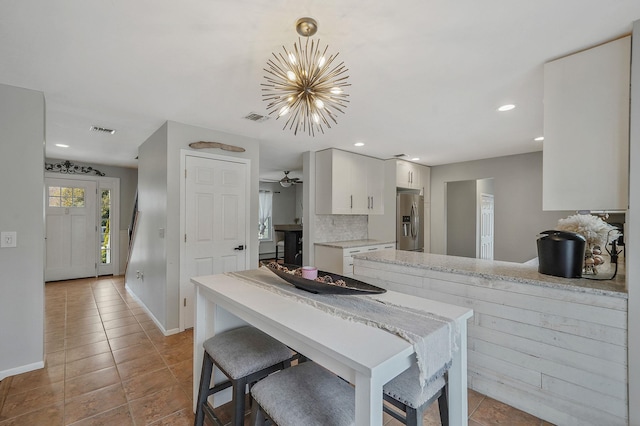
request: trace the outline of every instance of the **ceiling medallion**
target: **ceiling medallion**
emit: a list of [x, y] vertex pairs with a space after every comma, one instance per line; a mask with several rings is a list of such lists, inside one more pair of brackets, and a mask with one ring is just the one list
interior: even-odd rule
[[283, 46], [284, 53], [273, 53], [273, 58], [267, 61], [268, 68], [263, 69], [268, 74], [264, 76], [268, 83], [263, 83], [263, 100], [269, 102], [267, 109], [270, 115], [277, 114], [276, 119], [287, 117], [283, 130], [289, 127], [296, 135], [298, 131], [314, 136], [318, 132], [324, 133], [324, 126], [331, 129], [331, 121], [337, 125], [336, 112], [343, 113], [349, 101], [343, 89], [351, 84], [347, 83], [348, 75], [344, 74], [348, 71], [343, 62], [332, 66], [339, 53], [327, 57], [328, 45], [321, 51], [320, 43], [309, 38], [317, 32], [318, 25], [314, 19], [305, 17], [298, 20], [296, 26], [297, 33], [307, 38], [303, 46], [300, 37], [290, 52]]

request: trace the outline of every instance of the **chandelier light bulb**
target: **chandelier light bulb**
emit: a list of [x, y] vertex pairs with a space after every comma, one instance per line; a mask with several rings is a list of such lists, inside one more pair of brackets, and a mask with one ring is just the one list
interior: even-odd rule
[[337, 124], [337, 113], [343, 113], [349, 101], [344, 88], [349, 86], [347, 70], [343, 62], [337, 63], [336, 59], [339, 54], [328, 54], [328, 46], [321, 48], [319, 42], [311, 39], [317, 29], [317, 22], [311, 18], [300, 18], [296, 25], [298, 33], [306, 38], [304, 44], [301, 38], [294, 42], [293, 49], [289, 50], [283, 46], [283, 53], [273, 53], [272, 58], [267, 61], [264, 77], [266, 81], [262, 84], [263, 100], [268, 102], [267, 107], [269, 114], [277, 114], [277, 118], [287, 116], [283, 129], [293, 130], [295, 135], [299, 131], [313, 137], [318, 132], [324, 133], [324, 128], [331, 128], [331, 123]]

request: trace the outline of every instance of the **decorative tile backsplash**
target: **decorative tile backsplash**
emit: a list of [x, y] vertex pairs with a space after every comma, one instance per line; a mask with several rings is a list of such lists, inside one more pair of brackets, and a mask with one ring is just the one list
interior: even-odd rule
[[315, 215], [315, 242], [329, 242], [367, 239], [368, 235], [368, 215]]

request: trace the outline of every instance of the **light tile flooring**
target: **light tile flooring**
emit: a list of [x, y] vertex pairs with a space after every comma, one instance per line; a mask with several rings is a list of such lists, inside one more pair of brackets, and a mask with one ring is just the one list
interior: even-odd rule
[[[96, 279], [87, 279], [50, 283], [45, 285], [45, 368], [7, 378], [0, 383], [0, 426], [19, 425], [192, 425], [192, 378], [193, 340], [191, 330], [165, 337], [145, 312], [125, 290], [122, 276]], [[537, 418], [470, 390], [469, 395], [469, 425], [549, 425]], [[425, 425], [439, 425], [437, 403], [425, 415]], [[393, 426], [401, 424], [385, 414], [385, 426]], [[220, 419], [229, 419], [226, 407], [219, 411]]]

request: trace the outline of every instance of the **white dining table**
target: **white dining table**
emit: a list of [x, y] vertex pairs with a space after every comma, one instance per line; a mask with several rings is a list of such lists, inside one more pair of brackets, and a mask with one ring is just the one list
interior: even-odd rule
[[[409, 367], [413, 359], [414, 349], [411, 343], [387, 331], [360, 323], [346, 320], [292, 299], [273, 292], [232, 276], [222, 274], [196, 277], [190, 279], [195, 286], [194, 371], [193, 397], [196, 402], [203, 356], [203, 342], [217, 333], [246, 324], [252, 325], [304, 355], [353, 384], [355, 389], [355, 413], [357, 426], [382, 425], [383, 385]], [[467, 369], [466, 322], [474, 313], [470, 309], [395, 292], [388, 291], [375, 297], [381, 301], [422, 310], [453, 320], [458, 329], [452, 363], [448, 373], [449, 422], [452, 426], [467, 425]], [[230, 392], [225, 395], [212, 395], [214, 407], [230, 401]], [[218, 371], [217, 382], [223, 378]]]

